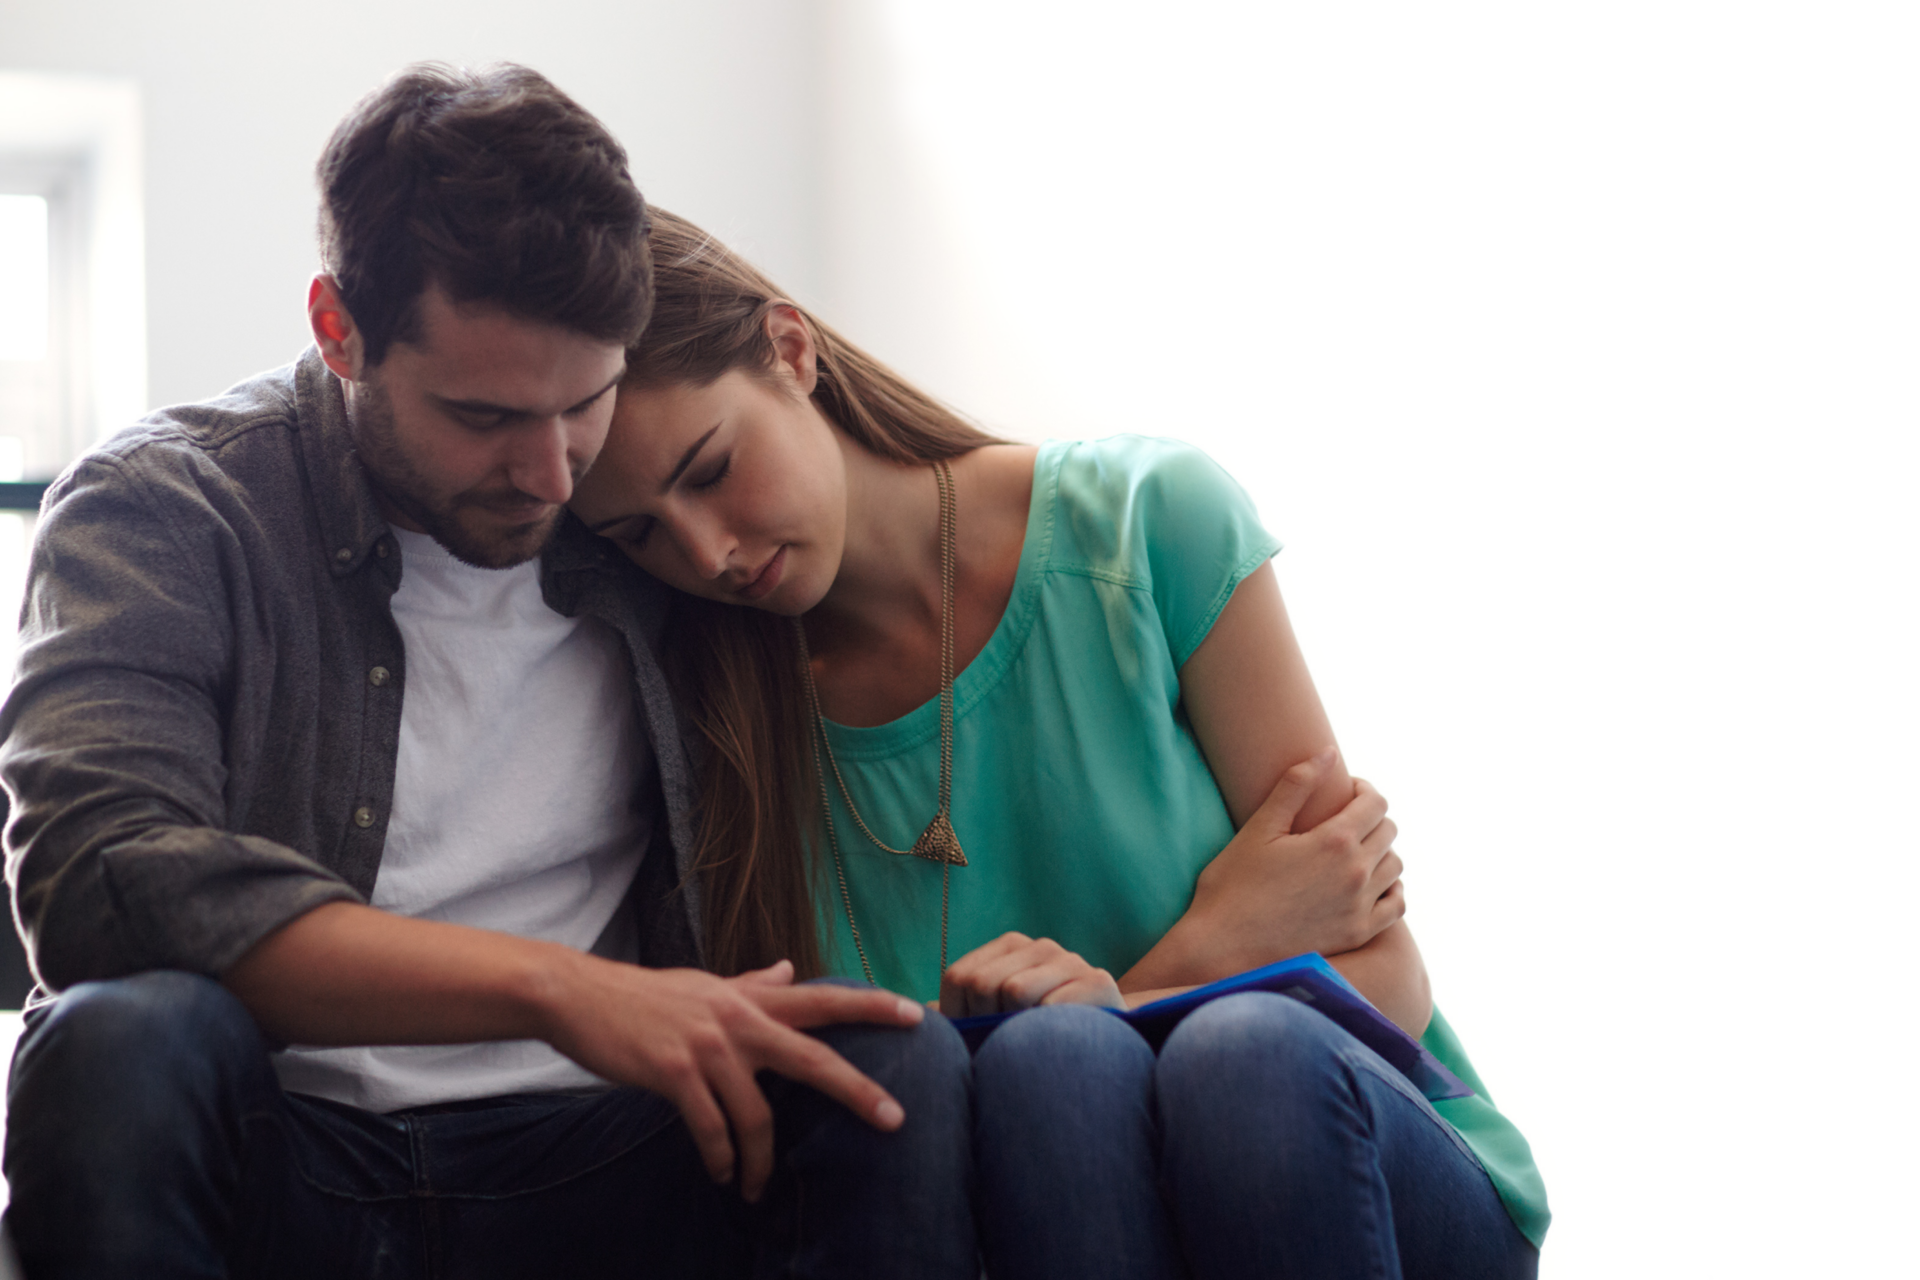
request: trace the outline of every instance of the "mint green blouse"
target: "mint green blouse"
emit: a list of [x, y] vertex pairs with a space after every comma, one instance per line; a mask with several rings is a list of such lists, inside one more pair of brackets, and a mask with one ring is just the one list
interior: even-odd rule
[[[952, 822], [970, 864], [950, 876], [949, 959], [1011, 930], [1050, 937], [1118, 976], [1130, 968], [1185, 912], [1199, 872], [1233, 837], [1234, 828], [1180, 703], [1179, 673], [1241, 581], [1278, 550], [1243, 491], [1204, 453], [1175, 442], [1128, 436], [1092, 442], [1049, 442], [1039, 449], [1025, 540], [1009, 605], [986, 646], [956, 679]], [[938, 996], [942, 868], [928, 861], [881, 852], [860, 835], [836, 791], [830, 801], [851, 907], [876, 982], [922, 1001]], [[827, 726], [835, 757], [865, 821], [887, 844], [908, 848], [934, 814], [938, 783], [939, 711], [937, 698], [885, 726]], [[1424, 1043], [1479, 1094], [1435, 1105], [1480, 1159], [1520, 1229], [1538, 1245], [1549, 1222], [1544, 1190], [1524, 1139], [1493, 1107], [1446, 1022], [1437, 1012]], [[829, 879], [818, 894], [830, 973], [863, 977], [838, 882]]]

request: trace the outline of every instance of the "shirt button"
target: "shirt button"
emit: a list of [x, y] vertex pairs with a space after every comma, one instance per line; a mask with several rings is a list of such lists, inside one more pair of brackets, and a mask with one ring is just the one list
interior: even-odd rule
[[376, 819], [372, 809], [363, 806], [354, 811], [353, 820], [356, 825], [363, 829], [371, 827]]
[[383, 666], [374, 666], [369, 673], [369, 682], [376, 687], [387, 685], [391, 677], [390, 671]]
[[336, 561], [344, 564], [350, 562], [353, 558], [353, 553], [351, 548], [347, 547], [341, 547], [335, 553], [335, 557]]

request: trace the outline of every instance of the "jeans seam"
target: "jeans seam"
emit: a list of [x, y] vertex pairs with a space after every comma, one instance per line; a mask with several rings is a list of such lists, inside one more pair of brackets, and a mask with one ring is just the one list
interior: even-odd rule
[[1384, 1220], [1388, 1237], [1395, 1229], [1391, 1203], [1379, 1203], [1379, 1192], [1385, 1183], [1378, 1151], [1377, 1127], [1370, 1103], [1352, 1073], [1363, 1064], [1354, 1061], [1354, 1055], [1342, 1052], [1337, 1056], [1346, 1070], [1345, 1087], [1356, 1115], [1362, 1121], [1363, 1135], [1349, 1145], [1349, 1173], [1357, 1179], [1364, 1197], [1371, 1206], [1371, 1229], [1365, 1234], [1370, 1253], [1369, 1270], [1379, 1280], [1392, 1280], [1393, 1270], [1389, 1266], [1379, 1224]]

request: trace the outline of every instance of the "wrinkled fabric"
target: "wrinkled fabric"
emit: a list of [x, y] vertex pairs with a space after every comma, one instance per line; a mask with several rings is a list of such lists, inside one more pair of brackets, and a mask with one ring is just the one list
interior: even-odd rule
[[[49, 489], [31, 555], [14, 687], [0, 712], [0, 774], [13, 805], [6, 836], [8, 878], [43, 999], [75, 983], [164, 968], [217, 976], [272, 930], [328, 901], [367, 901], [375, 882], [392, 802], [406, 662], [390, 607], [403, 560], [353, 449], [341, 386], [311, 347], [296, 363], [241, 384], [210, 402], [159, 410], [82, 458]], [[655, 651], [666, 591], [569, 518], [542, 558], [542, 594], [557, 613], [602, 618], [623, 639], [637, 712], [659, 768], [635, 779], [635, 787], [659, 788], [671, 857], [649, 857], [627, 902], [645, 963], [697, 963], [699, 903], [689, 871], [693, 777]]]

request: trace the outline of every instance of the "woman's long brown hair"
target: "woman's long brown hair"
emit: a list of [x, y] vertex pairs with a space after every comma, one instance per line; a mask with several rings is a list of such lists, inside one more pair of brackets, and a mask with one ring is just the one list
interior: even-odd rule
[[[703, 879], [704, 927], [709, 964], [728, 975], [790, 958], [803, 979], [823, 971], [809, 851], [821, 819], [811, 746], [812, 722], [802, 693], [799, 652], [789, 620], [769, 612], [679, 595], [662, 640], [666, 665], [709, 752], [701, 765], [695, 873]], [[826, 418], [860, 446], [892, 462], [911, 463], [950, 458], [998, 440], [919, 390], [786, 298], [765, 276], [692, 223], [652, 207], [654, 314], [642, 338], [629, 352], [625, 387], [706, 386], [734, 369], [770, 376], [777, 357], [765, 321], [775, 307], [793, 307], [809, 328], [816, 348], [817, 381], [810, 398]]]

